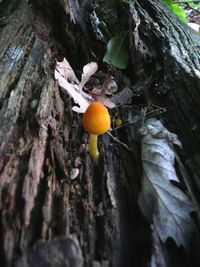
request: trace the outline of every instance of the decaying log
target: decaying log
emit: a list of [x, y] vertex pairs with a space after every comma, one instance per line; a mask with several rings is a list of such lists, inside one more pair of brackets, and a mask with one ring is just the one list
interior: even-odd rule
[[[164, 108], [167, 112], [159, 116], [172, 131], [178, 134], [184, 149], [178, 153], [182, 166], [179, 171], [186, 174], [188, 183], [198, 205], [200, 201], [199, 196], [200, 189], [199, 178], [200, 170], [198, 149], [200, 141], [199, 116], [200, 62], [199, 39], [171, 14], [161, 1], [149, 0], [133, 1], [80, 1], [76, 0], [50, 1], [41, 0], [33, 1], [18, 0], [13, 7], [7, 0], [2, 5], [0, 28], [0, 214], [0, 259], [2, 266], [38, 266], [38, 261], [30, 260], [44, 251], [45, 257], [40, 266], [83, 266], [100, 266], [148, 266], [153, 245], [154, 257], [159, 254], [156, 245], [160, 243], [156, 234], [151, 235], [151, 228], [142, 215], [137, 203], [142, 177], [140, 138], [136, 132], [145, 118], [145, 112], [141, 112], [140, 106], [148, 106], [149, 109], [155, 105]], [[93, 162], [86, 151], [87, 135], [82, 128], [81, 115], [71, 111], [72, 101], [54, 79], [53, 71], [55, 66], [55, 59], [64, 55], [78, 74], [86, 63], [93, 60], [98, 62], [100, 70], [113, 77], [122, 85], [128, 80], [134, 96], [129, 105], [119, 106], [116, 111], [111, 112], [113, 117], [117, 112], [128, 125], [117, 129], [117, 137], [131, 148], [132, 153], [106, 135], [100, 137], [101, 156], [98, 163]], [[128, 31], [127, 45], [130, 56], [129, 64], [126, 70], [122, 72], [102, 63], [108, 41], [113, 36], [118, 35], [119, 31]], [[181, 262], [182, 266], [195, 266], [196, 260], [195, 253], [191, 254], [191, 259], [187, 261], [183, 250], [176, 249], [172, 251], [162, 249], [162, 261], [167, 258], [168, 266], [174, 266], [173, 262]], [[77, 259], [72, 263], [75, 255], [70, 259], [69, 249], [77, 248]], [[75, 180], [70, 179], [70, 174], [76, 167], [79, 173]], [[66, 248], [66, 262], [62, 262], [63, 256]], [[57, 255], [58, 246], [61, 246], [62, 253]], [[49, 265], [48, 256], [54, 258]], [[56, 255], [61, 261], [56, 265]], [[165, 266], [165, 263], [151, 266]], [[152, 115], [157, 115], [152, 108]], [[180, 254], [183, 258], [178, 261]]]

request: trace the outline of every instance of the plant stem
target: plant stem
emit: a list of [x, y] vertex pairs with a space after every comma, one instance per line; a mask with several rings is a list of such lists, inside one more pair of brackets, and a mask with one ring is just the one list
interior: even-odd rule
[[89, 139], [89, 153], [92, 159], [97, 160], [99, 156], [99, 153], [97, 144], [98, 136], [93, 134], [90, 134]]

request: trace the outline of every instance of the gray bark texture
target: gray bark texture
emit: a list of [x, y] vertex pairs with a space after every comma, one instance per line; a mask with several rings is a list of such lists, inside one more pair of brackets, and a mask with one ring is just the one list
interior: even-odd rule
[[[4, 0], [0, 6], [0, 261], [2, 267], [35, 267], [84, 266], [89, 267], [154, 266], [158, 267], [173, 266], [200, 266], [198, 243], [200, 239], [196, 238], [189, 254], [181, 247], [177, 247], [171, 239], [165, 244], [159, 238], [154, 228], [147, 222], [140, 209], [137, 201], [141, 186], [142, 172], [140, 138], [137, 133], [145, 114], [141, 107], [148, 107], [149, 114], [161, 119], [167, 128], [178, 135], [183, 147], [177, 151], [177, 170], [182, 178], [185, 190], [190, 196], [199, 210], [200, 200], [200, 44], [200, 38], [188, 28], [159, 0], [117, 1], [40, 0], [30, 1], [20, 0], [10, 1]], [[85, 148], [88, 137], [82, 126], [81, 115], [72, 111], [72, 100], [54, 79], [55, 59], [64, 55], [79, 76], [84, 65], [91, 61], [97, 61], [104, 75], [114, 76], [119, 85], [128, 82], [133, 94], [129, 104], [118, 106], [110, 115], [119, 114], [126, 125], [116, 130], [115, 137], [128, 146], [130, 151], [106, 134], [99, 138], [99, 142], [101, 154], [98, 163], [92, 161]], [[108, 64], [103, 63], [102, 59], [106, 51], [106, 46], [111, 37], [127, 31], [127, 48], [129, 52], [129, 64], [125, 71], [120, 71]], [[74, 168], [79, 168], [79, 175], [75, 180], [70, 179], [70, 174]], [[198, 212], [193, 217], [198, 224]], [[132, 123], [139, 117], [138, 123]]]

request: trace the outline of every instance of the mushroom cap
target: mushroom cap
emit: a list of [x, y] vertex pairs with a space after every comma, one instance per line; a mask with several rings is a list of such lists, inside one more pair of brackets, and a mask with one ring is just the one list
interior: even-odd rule
[[98, 102], [92, 102], [89, 106], [85, 112], [83, 116], [83, 124], [84, 128], [88, 133], [98, 135], [102, 134], [108, 131], [110, 127], [111, 121], [110, 116], [108, 110], [102, 103]]

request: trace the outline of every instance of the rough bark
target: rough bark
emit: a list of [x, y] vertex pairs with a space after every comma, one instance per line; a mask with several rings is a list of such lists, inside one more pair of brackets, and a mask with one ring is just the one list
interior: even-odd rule
[[[0, 186], [0, 254], [2, 266], [81, 266], [84, 259], [84, 266], [147, 266], [150, 261], [151, 249], [155, 250], [160, 241], [143, 217], [137, 205], [137, 199], [141, 181], [140, 141], [137, 135], [137, 125], [131, 124], [118, 130], [118, 137], [130, 147], [133, 152], [128, 151], [104, 134], [101, 139], [101, 157], [97, 164], [92, 161], [84, 148], [88, 138], [81, 125], [81, 115], [71, 112], [72, 101], [58, 85], [53, 78], [53, 70], [56, 56], [65, 55], [73, 67], [79, 73], [83, 65], [92, 60], [98, 61], [100, 69], [114, 76], [122, 84], [128, 77], [134, 96], [130, 105], [121, 106], [117, 110], [124, 121], [134, 120], [136, 115], [142, 116], [139, 107], [144, 104], [149, 106], [158, 105], [164, 107], [167, 112], [160, 116], [169, 128], [177, 133], [183, 145], [183, 150], [179, 152], [179, 171], [185, 178], [194, 201], [199, 204], [200, 183], [198, 178], [200, 173], [199, 156], [200, 135], [199, 131], [200, 65], [199, 38], [183, 26], [160, 1], [144, 0], [129, 3], [112, 1], [67, 1], [20, 1], [16, 1], [9, 14], [2, 13], [3, 18], [0, 30]], [[127, 41], [131, 60], [126, 71], [120, 72], [110, 66], [105, 66], [102, 61], [109, 38], [127, 29], [130, 36]], [[174, 266], [177, 262], [182, 266], [194, 266], [197, 260], [194, 251], [188, 261], [183, 251], [175, 248], [170, 244], [167, 249], [162, 243], [162, 264], [155, 266]], [[80, 163], [78, 179], [70, 180], [70, 173], [77, 164], [77, 158]], [[4, 7], [5, 12], [10, 9], [8, 1]], [[95, 22], [94, 18], [98, 18], [100, 23]]]

